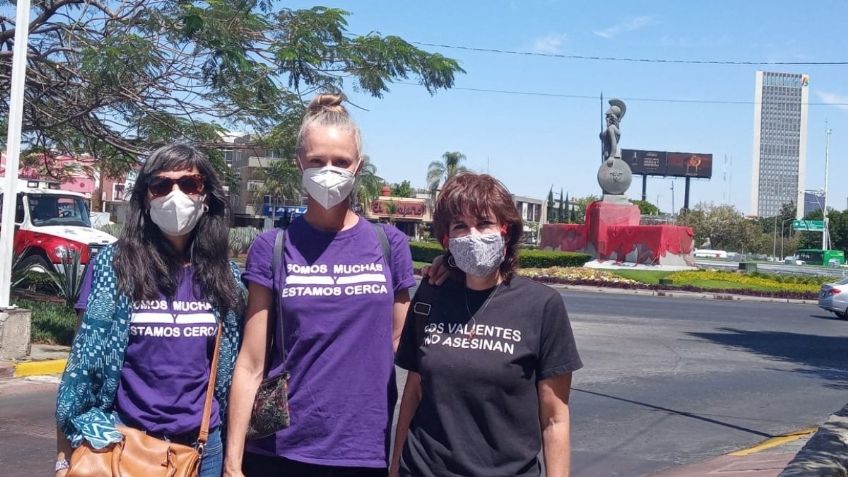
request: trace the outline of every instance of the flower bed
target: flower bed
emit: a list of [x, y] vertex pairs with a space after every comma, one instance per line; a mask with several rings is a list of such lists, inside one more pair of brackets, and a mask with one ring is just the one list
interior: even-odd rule
[[[722, 295], [740, 295], [775, 298], [816, 300], [818, 296], [819, 285], [783, 283], [759, 277], [753, 277], [743, 274], [731, 272], [712, 272], [706, 271], [678, 272], [668, 275], [671, 284], [649, 284], [622, 277], [611, 271], [582, 268], [566, 268], [554, 267], [545, 269], [519, 269], [519, 274], [538, 281], [548, 283], [595, 286], [611, 288], [634, 289], [657, 291], [684, 291]], [[697, 283], [716, 282], [725, 282], [720, 286], [698, 286]]]

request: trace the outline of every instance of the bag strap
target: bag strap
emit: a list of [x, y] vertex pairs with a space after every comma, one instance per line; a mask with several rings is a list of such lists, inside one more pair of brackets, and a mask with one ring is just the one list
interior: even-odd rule
[[199, 446], [205, 445], [208, 440], [211, 411], [217, 373], [222, 335], [223, 319], [218, 325], [218, 330], [216, 336], [210, 372], [210, 378], [207, 387], [199, 435], [197, 441]]
[[268, 337], [265, 360], [265, 375], [270, 371], [272, 351], [274, 345], [276, 341], [277, 329], [276, 325], [278, 324], [280, 333], [279, 332], [280, 339], [278, 344], [282, 352], [283, 362], [286, 358], [286, 352], [284, 340], [284, 326], [282, 317], [277, 321], [278, 298], [276, 278], [277, 272], [283, 261], [283, 253], [286, 237], [286, 229], [278, 229], [275, 238], [271, 267], [272, 271], [272, 307], [269, 313], [268, 322]]
[[390, 269], [391, 265], [391, 256], [392, 258], [391, 248], [387, 236], [386, 232], [382, 225], [378, 223], [371, 223], [375, 231], [382, 250], [383, 256], [386, 262], [386, 264]]
[[420, 283], [415, 295], [411, 301], [410, 306], [414, 316], [414, 321], [416, 345], [416, 349], [419, 351], [425, 340], [425, 328], [433, 311], [438, 305], [438, 299], [439, 295], [429, 283], [427, 280], [422, 280]]

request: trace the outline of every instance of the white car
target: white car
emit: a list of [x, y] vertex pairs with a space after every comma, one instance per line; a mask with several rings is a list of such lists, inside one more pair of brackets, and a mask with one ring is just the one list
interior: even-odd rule
[[833, 313], [838, 317], [842, 319], [848, 318], [848, 278], [844, 278], [836, 282], [822, 285], [819, 296], [818, 306], [821, 308]]

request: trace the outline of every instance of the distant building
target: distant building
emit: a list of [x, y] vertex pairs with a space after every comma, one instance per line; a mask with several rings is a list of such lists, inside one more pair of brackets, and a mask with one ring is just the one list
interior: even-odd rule
[[546, 223], [547, 208], [547, 204], [545, 200], [526, 197], [513, 195], [513, 200], [524, 224], [524, 241], [534, 243], [538, 243], [539, 237], [539, 232], [542, 224]]
[[825, 196], [823, 192], [819, 191], [804, 191], [804, 198], [803, 217], [813, 212], [821, 210], [825, 201]]
[[[751, 213], [761, 217], [772, 217], [778, 215], [783, 204], [792, 203], [797, 205], [802, 203], [805, 173], [808, 118], [809, 75], [758, 71], [756, 74], [754, 116], [752, 187], [752, 202]], [[803, 208], [797, 206], [797, 218], [803, 218]]]
[[223, 154], [225, 162], [233, 171], [237, 178], [237, 189], [228, 191], [235, 226], [250, 226], [263, 227], [266, 219], [279, 219], [278, 211], [290, 211], [290, 206], [298, 206], [302, 204], [301, 198], [287, 201], [277, 198], [258, 194], [264, 185], [264, 170], [276, 162], [284, 159], [274, 151], [263, 148], [255, 144], [255, 138], [247, 134], [231, 132], [221, 135], [222, 143], [218, 148]]
[[396, 197], [391, 195], [392, 191], [390, 186], [386, 185], [382, 189], [378, 197], [373, 199], [363, 208], [362, 213], [366, 219], [375, 222], [389, 222], [412, 239], [417, 240], [425, 236], [432, 223], [432, 202], [430, 194], [416, 194], [416, 197]]

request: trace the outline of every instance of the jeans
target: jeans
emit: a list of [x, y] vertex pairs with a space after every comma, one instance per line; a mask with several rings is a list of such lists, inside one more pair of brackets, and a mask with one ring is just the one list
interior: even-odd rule
[[222, 475], [223, 459], [223, 446], [220, 429], [216, 428], [215, 430], [210, 432], [201, 462], [199, 473], [199, 477], [219, 477]]

